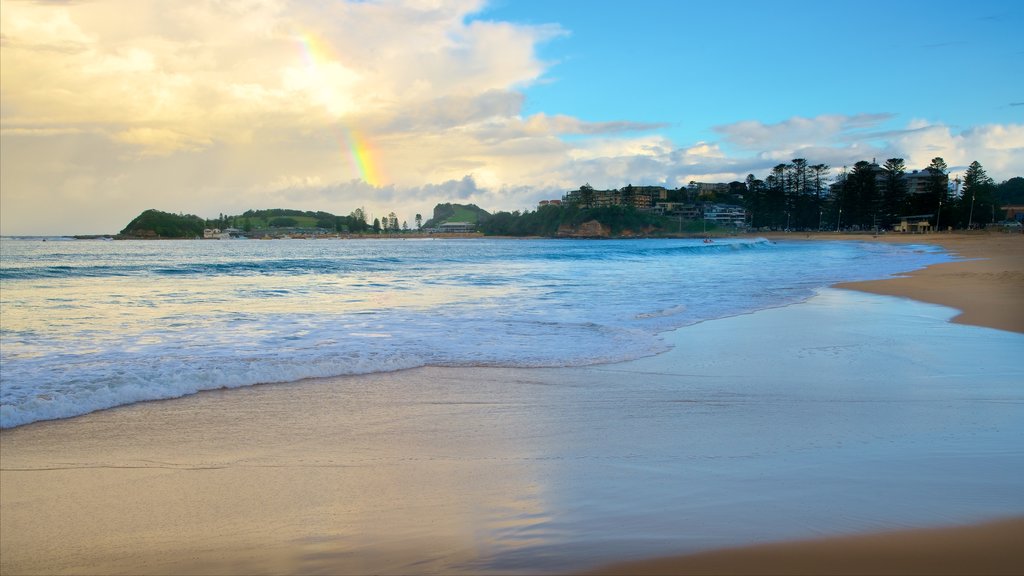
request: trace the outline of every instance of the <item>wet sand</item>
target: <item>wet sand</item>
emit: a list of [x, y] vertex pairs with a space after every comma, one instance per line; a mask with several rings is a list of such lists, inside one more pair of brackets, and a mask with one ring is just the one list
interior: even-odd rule
[[[979, 523], [1024, 515], [1024, 371], [1018, 359], [1024, 340], [1020, 333], [949, 323], [956, 310], [897, 298], [830, 288], [804, 304], [704, 323], [664, 335], [675, 348], [666, 354], [620, 364], [567, 369], [433, 368], [203, 393], [175, 400], [138, 404], [61, 421], [36, 423], [0, 433], [0, 574], [496, 574], [569, 573], [621, 562], [683, 554], [702, 555], [669, 563], [716, 573], [796, 573], [842, 573], [842, 566], [879, 573], [942, 573], [943, 566], [983, 573], [1019, 567], [1020, 520], [951, 533], [964, 547], [949, 546], [950, 533], [927, 531], [892, 537], [890, 531]], [[952, 249], [965, 256], [981, 256], [986, 248], [972, 239]], [[942, 550], [942, 566], [921, 563], [921, 549]], [[812, 545], [784, 544], [823, 537], [844, 537]], [[613, 572], [645, 570], [642, 565], [618, 566]], [[847, 565], [851, 551], [864, 563]]]
[[940, 575], [1020, 575], [1024, 569], [1024, 517], [970, 526], [881, 533], [803, 542], [771, 544], [696, 554], [685, 557], [658, 559], [613, 565], [588, 573], [594, 576], [608, 576], [628, 574], [637, 576], [672, 575], [716, 575], [723, 574], [812, 576], [893, 574]]
[[895, 242], [919, 244], [937, 244], [965, 260], [935, 265], [922, 270], [910, 272], [903, 277], [884, 280], [841, 284], [837, 287], [909, 298], [956, 308], [962, 312], [953, 318], [953, 322], [1020, 332], [1024, 332], [1024, 234], [994, 233], [976, 233], [908, 234], [859, 235], [799, 234], [777, 234], [768, 237], [777, 240], [838, 239], [879, 242]]
[[[1024, 517], [977, 525], [926, 529], [754, 546], [611, 565], [590, 574], [633, 574], [637, 575], [682, 574], [1023, 574], [1024, 566]], [[965, 260], [935, 265], [893, 279], [839, 284], [835, 287], [906, 298], [948, 306], [958, 310], [952, 322], [1024, 333], [1024, 235], [997, 233], [942, 234], [919, 235], [893, 234], [874, 236], [855, 234], [770, 234], [766, 237], [776, 241], [839, 240], [936, 244]]]

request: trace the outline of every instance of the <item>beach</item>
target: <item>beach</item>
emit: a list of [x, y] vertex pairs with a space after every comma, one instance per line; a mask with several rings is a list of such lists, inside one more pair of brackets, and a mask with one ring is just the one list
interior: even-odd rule
[[[898, 296], [951, 307], [962, 311], [951, 321], [1024, 333], [1024, 254], [1024, 237], [1020, 234], [973, 234], [883, 235], [869, 238], [874, 242], [907, 242], [937, 244], [965, 259], [958, 262], [933, 265], [925, 269], [911, 272], [902, 277], [876, 281], [838, 284], [839, 287], [880, 294]], [[857, 236], [845, 236], [853, 240]]]
[[[206, 392], [176, 399], [134, 404], [63, 420], [39, 422], [0, 432], [0, 571], [4, 574], [484, 574], [572, 573], [609, 567], [605, 573], [981, 573], [1020, 573], [1024, 466], [1024, 374], [1018, 362], [1024, 323], [1024, 236], [996, 235], [852, 236], [853, 241], [936, 243], [963, 258], [896, 278], [827, 288], [804, 303], [691, 325], [663, 335], [671, 351], [623, 363], [564, 368], [430, 367]], [[778, 235], [776, 242], [807, 241], [804, 235]]]

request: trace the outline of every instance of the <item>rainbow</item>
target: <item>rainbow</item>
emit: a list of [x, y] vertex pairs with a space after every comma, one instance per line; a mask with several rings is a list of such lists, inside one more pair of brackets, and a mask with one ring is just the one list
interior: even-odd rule
[[383, 185], [384, 181], [374, 160], [375, 155], [374, 150], [368, 140], [358, 133], [350, 129], [342, 128], [342, 148], [349, 154], [354, 169], [366, 183], [376, 187]]
[[308, 68], [317, 68], [320, 62], [327, 61], [334, 59], [333, 51], [331, 46], [321, 38], [310, 32], [295, 35], [295, 37], [302, 51], [304, 60]]
[[[341, 148], [342, 154], [348, 156], [352, 167], [362, 180], [374, 187], [383, 186], [384, 180], [375, 160], [375, 150], [365, 136], [350, 128], [339, 125], [338, 130], [339, 134], [337, 138]], [[306, 32], [295, 36], [296, 40], [300, 47], [307, 69], [314, 73], [318, 73], [323, 63], [339, 60], [330, 44], [314, 33]]]

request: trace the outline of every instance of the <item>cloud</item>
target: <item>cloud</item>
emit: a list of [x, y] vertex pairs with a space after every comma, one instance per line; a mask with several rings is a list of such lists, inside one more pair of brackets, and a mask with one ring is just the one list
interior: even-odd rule
[[[837, 167], [867, 158], [901, 156], [920, 168], [938, 154], [957, 167], [978, 158], [995, 179], [1021, 171], [1021, 125], [989, 125], [957, 129], [937, 122], [913, 121], [900, 127], [888, 113], [794, 117], [774, 124], [751, 119], [715, 127], [716, 137], [698, 142], [674, 142], [663, 133], [669, 124], [618, 119], [600, 122], [542, 111], [527, 114], [524, 88], [546, 81], [550, 64], [538, 56], [538, 46], [568, 32], [556, 25], [530, 25], [480, 20], [481, 2], [469, 0], [376, 1], [220, 0], [123, 2], [119, 0], [44, 2], [2, 0], [0, 25], [0, 144], [2, 151], [0, 228], [6, 233], [91, 233], [116, 231], [147, 207], [209, 215], [278, 206], [346, 213], [359, 206], [377, 213], [428, 214], [435, 202], [470, 201], [490, 210], [527, 208], [588, 182], [599, 187], [651, 184], [679, 187], [691, 181], [741, 181], [749, 172], [762, 177], [773, 165], [799, 157]], [[40, 219], [40, 206], [62, 207]]]
[[857, 139], [862, 136], [861, 131], [878, 126], [894, 118], [892, 114], [877, 113], [875, 114], [841, 115], [823, 115], [811, 118], [796, 117], [774, 124], [767, 124], [754, 120], [744, 121], [713, 127], [714, 131], [722, 134], [726, 142], [741, 150], [760, 150], [771, 149], [790, 154], [814, 143], [838, 143]]
[[275, 125], [283, 130], [312, 129], [330, 122], [397, 132], [458, 126], [484, 115], [509, 116], [521, 107], [521, 95], [511, 90], [539, 80], [545, 65], [535, 57], [535, 44], [562, 33], [556, 26], [524, 26], [469, 19], [480, 6], [474, 2], [401, 3], [345, 2], [308, 3], [279, 0], [245, 0], [238, 2], [177, 2], [5, 3], [2, 23], [4, 94], [7, 122], [56, 125], [90, 125], [119, 141], [162, 154], [214, 143], [247, 138], [252, 124]]
[[932, 123], [922, 120], [914, 120], [904, 133], [893, 133], [889, 144], [892, 150], [897, 151], [907, 159], [908, 166], [925, 167], [936, 156], [943, 158], [950, 167], [950, 172], [964, 171], [975, 160], [981, 161], [989, 174], [998, 179], [1005, 179], [1019, 174], [1024, 162], [1024, 124], [991, 124], [972, 127], [959, 131], [940, 123]]
[[667, 127], [667, 123], [646, 123], [626, 121], [596, 122], [588, 122], [566, 115], [559, 115], [549, 116], [541, 112], [528, 118], [525, 124], [526, 130], [533, 133], [571, 135], [598, 135], [622, 133], [651, 131]]

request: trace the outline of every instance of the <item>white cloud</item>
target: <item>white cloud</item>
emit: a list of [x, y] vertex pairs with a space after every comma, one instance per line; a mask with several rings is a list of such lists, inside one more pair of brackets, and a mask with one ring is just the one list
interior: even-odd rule
[[817, 144], [837, 144], [859, 139], [863, 137], [862, 130], [876, 127], [893, 118], [888, 114], [861, 114], [852, 116], [842, 115], [823, 115], [811, 118], [796, 117], [774, 124], [767, 124], [754, 120], [743, 121], [714, 127], [715, 131], [723, 135], [726, 142], [742, 150], [761, 150], [772, 149], [784, 154], [791, 154], [805, 147]]
[[893, 133], [890, 143], [893, 148], [906, 156], [909, 166], [924, 167], [935, 157], [943, 157], [952, 172], [962, 171], [976, 159], [984, 165], [987, 172], [998, 180], [1021, 175], [1024, 164], [1024, 124], [1010, 124], [1004, 125], [992, 124], [973, 127], [958, 131], [940, 123], [930, 123], [920, 119], [909, 124], [907, 131]]
[[[548, 65], [537, 57], [537, 45], [567, 32], [555, 25], [528, 25], [476, 20], [481, 2], [460, 0], [384, 1], [213, 0], [124, 2], [119, 0], [55, 3], [0, 0], [2, 123], [0, 129], [4, 168], [0, 173], [0, 225], [5, 233], [115, 231], [147, 207], [209, 215], [282, 205], [347, 213], [359, 205], [375, 212], [429, 213], [434, 203], [462, 199], [489, 209], [521, 209], [587, 182], [602, 188], [636, 184], [684, 185], [691, 180], [724, 181], [765, 174], [775, 164], [800, 157], [838, 167], [864, 158], [902, 156], [919, 168], [939, 154], [955, 167], [978, 159], [997, 180], [1022, 173], [1022, 125], [989, 125], [960, 129], [921, 120], [893, 130], [891, 114], [831, 115], [792, 118], [773, 124], [751, 120], [715, 127], [721, 141], [676, 143], [659, 133], [667, 125], [623, 120], [594, 122], [564, 114], [526, 113], [523, 88], [544, 81]], [[63, 206], [62, 217], [34, 220], [40, 206]]]

